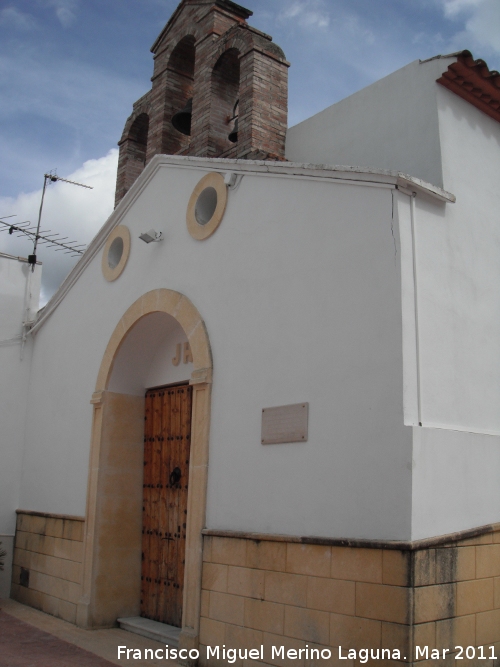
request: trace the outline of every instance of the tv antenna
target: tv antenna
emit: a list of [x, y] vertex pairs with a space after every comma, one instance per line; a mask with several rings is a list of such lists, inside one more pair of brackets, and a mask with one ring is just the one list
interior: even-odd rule
[[28, 256], [28, 261], [32, 266], [33, 271], [37, 260], [36, 253], [37, 247], [40, 236], [40, 227], [45, 193], [47, 185], [54, 182], [61, 181], [89, 189], [93, 189], [92, 186], [83, 184], [60, 177], [54, 171], [44, 175], [44, 181], [37, 225], [36, 232], [34, 239], [34, 245], [32, 254]]
[[60, 181], [73, 185], [77, 185], [82, 188], [95, 189], [90, 185], [85, 185], [57, 175], [54, 170], [49, 173], [44, 175], [42, 195], [36, 228], [32, 226], [29, 220], [25, 220], [15, 225], [9, 222], [3, 222], [9, 218], [14, 218], [15, 215], [0, 216], [0, 223], [3, 227], [0, 232], [8, 231], [12, 235], [15, 231], [17, 236], [26, 236], [33, 240], [33, 253], [28, 256], [28, 263], [31, 264], [31, 270], [34, 271], [36, 262], [36, 250], [39, 243], [46, 243], [49, 248], [53, 247], [57, 250], [66, 250], [66, 254], [71, 254], [73, 257], [77, 255], [82, 255], [85, 249], [85, 244], [74, 241], [69, 241], [67, 236], [60, 236], [60, 234], [52, 233], [50, 229], [40, 231], [40, 224], [42, 220], [43, 201], [45, 197], [45, 192], [48, 184]]
[[35, 242], [37, 235], [39, 244], [47, 244], [47, 247], [53, 247], [57, 250], [65, 250], [65, 254], [69, 254], [75, 256], [83, 254], [85, 248], [85, 244], [79, 244], [75, 241], [69, 241], [67, 237], [62, 237], [56, 233], [51, 233], [51, 230], [47, 230], [39, 231], [38, 236], [36, 232], [36, 227], [31, 225], [30, 221], [24, 221], [19, 223], [13, 224], [13, 222], [5, 222], [9, 218], [17, 217], [14, 214], [8, 216], [0, 217], [0, 223], [3, 227], [0, 228], [0, 232], [8, 232], [10, 235], [14, 234], [18, 237], [26, 236]]

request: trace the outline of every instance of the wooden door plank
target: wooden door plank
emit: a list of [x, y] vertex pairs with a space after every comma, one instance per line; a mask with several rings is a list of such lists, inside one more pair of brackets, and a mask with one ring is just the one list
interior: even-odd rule
[[149, 534], [151, 527], [151, 496], [150, 489], [152, 481], [152, 430], [153, 398], [150, 391], [146, 394], [145, 407], [144, 461], [143, 504], [142, 556], [141, 591], [141, 615], [148, 617], [149, 612], [150, 568], [149, 551], [150, 553], [149, 538]]
[[[149, 618], [180, 627], [182, 620], [182, 604], [185, 561], [185, 544], [186, 534], [192, 394], [192, 387], [184, 384], [147, 391], [146, 396], [145, 439], [145, 463], [143, 505], [143, 559], [141, 589], [141, 614]], [[179, 480], [169, 479], [176, 467], [182, 472]]]
[[169, 445], [170, 453], [168, 474], [169, 478], [169, 539], [168, 584], [168, 590], [167, 623], [174, 625], [175, 597], [175, 561], [176, 551], [175, 528], [175, 490], [174, 486], [170, 481], [170, 476], [175, 467], [175, 431], [176, 391], [175, 387], [170, 389], [169, 435]]
[[169, 448], [166, 434], [168, 417], [168, 393], [165, 389], [160, 392], [161, 400], [161, 455], [160, 488], [159, 525], [159, 577], [158, 606], [158, 620], [164, 623], [166, 600], [168, 599], [167, 590], [168, 537], [168, 532], [167, 528], [168, 522], [167, 493], [169, 457]]
[[153, 446], [153, 469], [152, 494], [152, 525], [150, 539], [151, 552], [150, 553], [152, 586], [150, 592], [150, 607], [151, 617], [154, 621], [158, 619], [158, 600], [160, 553], [159, 544], [160, 506], [160, 494], [161, 460], [161, 402], [160, 391], [155, 391], [154, 398], [153, 435], [154, 439]]
[[170, 474], [174, 467], [175, 458], [173, 449], [174, 435], [174, 424], [175, 394], [175, 389], [169, 388], [169, 395], [169, 466], [167, 471], [168, 479], [168, 525], [169, 537], [168, 560], [168, 580], [167, 589], [168, 597], [166, 611], [166, 622], [173, 625], [172, 620], [174, 605], [173, 595], [174, 587], [174, 569], [175, 547], [173, 506], [175, 499], [175, 493], [170, 482]]
[[[173, 526], [175, 538], [175, 551], [173, 555], [174, 587], [172, 598], [173, 602], [172, 619], [172, 623], [177, 626], [181, 625], [178, 616], [178, 592], [179, 586], [178, 569], [177, 565], [179, 548], [178, 525], [179, 499], [178, 487], [180, 481], [176, 481], [173, 486], [174, 495], [172, 513], [173, 511]], [[180, 397], [181, 387], [175, 388], [175, 405], [173, 418], [174, 426], [173, 430], [174, 434], [173, 447], [173, 463], [174, 469], [179, 467], [179, 440], [180, 426], [181, 396]]]
[[183, 586], [184, 582], [186, 535], [187, 505], [187, 499], [189, 476], [189, 458], [190, 450], [189, 446], [190, 438], [191, 404], [192, 387], [187, 386], [182, 393], [181, 428], [181, 466], [183, 473], [181, 480], [181, 486], [179, 494], [179, 534], [178, 571], [178, 576], [180, 584], [178, 592], [178, 602], [180, 613], [182, 613]]

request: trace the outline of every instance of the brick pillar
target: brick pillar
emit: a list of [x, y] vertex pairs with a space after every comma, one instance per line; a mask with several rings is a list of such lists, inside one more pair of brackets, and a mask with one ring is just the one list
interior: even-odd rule
[[[134, 105], [134, 112], [128, 121], [121, 140], [116, 193], [116, 204], [121, 199], [152, 157], [158, 153], [250, 159], [284, 159], [285, 141], [287, 125], [287, 62], [283, 53], [270, 37], [245, 23], [251, 12], [228, 0], [183, 0], [152, 47], [155, 59], [152, 89]], [[183, 135], [172, 126], [172, 116], [183, 108], [192, 96], [193, 104], [190, 136]], [[142, 110], [149, 117], [149, 127], [145, 144], [143, 134], [138, 140], [131, 126]], [[234, 125], [228, 122], [237, 99], [239, 104], [238, 143], [232, 144], [227, 138]]]
[[149, 122], [149, 115], [145, 112], [133, 114], [127, 122], [122, 138], [119, 143], [119, 156], [115, 197], [115, 207], [145, 168], [148, 142]]
[[[284, 159], [287, 124], [288, 64], [281, 49], [270, 41], [269, 37], [238, 24], [217, 40], [207, 40], [198, 48], [200, 65], [195, 74], [195, 93], [193, 109], [193, 132], [188, 154], [211, 157], [244, 158], [257, 157], [263, 159], [268, 156]], [[239, 95], [234, 90], [234, 76], [231, 67], [227, 67], [227, 85], [228, 95], [226, 100], [217, 69], [230, 52], [236, 52], [240, 58]], [[233, 145], [226, 139], [233, 125], [226, 123], [237, 97], [239, 100], [238, 143]]]
[[285, 145], [287, 126], [288, 72], [288, 65], [285, 60], [277, 61], [258, 50], [254, 49], [246, 54], [241, 60], [239, 139], [236, 156], [240, 158], [249, 157], [252, 153], [259, 152], [283, 158], [285, 153]]

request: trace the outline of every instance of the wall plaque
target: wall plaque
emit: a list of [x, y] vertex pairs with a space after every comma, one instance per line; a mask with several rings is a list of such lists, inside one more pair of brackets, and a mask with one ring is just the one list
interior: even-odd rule
[[274, 444], [300, 442], [305, 442], [308, 438], [308, 415], [309, 403], [301, 403], [297, 404], [262, 409], [262, 419], [261, 444]]

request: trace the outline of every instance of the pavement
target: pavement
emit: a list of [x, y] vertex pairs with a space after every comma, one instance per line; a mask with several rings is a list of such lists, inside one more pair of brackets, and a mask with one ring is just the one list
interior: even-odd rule
[[[9, 599], [0, 599], [0, 667], [111, 667], [115, 665], [134, 665], [134, 667], [151, 667], [157, 665], [168, 667], [178, 667], [177, 662], [158, 658], [144, 659], [146, 649], [163, 650], [158, 655], [164, 654], [165, 645], [117, 628], [101, 630], [86, 630], [32, 608]], [[129, 659], [124, 658], [118, 659], [118, 645], [140, 651], [141, 659], [137, 653], [129, 653]]]

